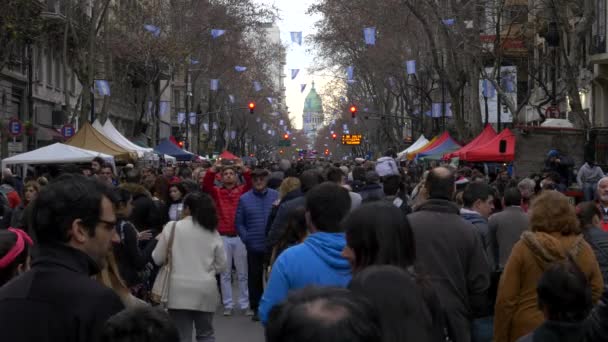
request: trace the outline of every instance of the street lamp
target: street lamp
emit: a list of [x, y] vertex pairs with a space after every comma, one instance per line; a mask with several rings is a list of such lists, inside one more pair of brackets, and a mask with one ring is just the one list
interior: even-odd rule
[[548, 46], [552, 48], [552, 57], [553, 61], [552, 68], [552, 105], [557, 107], [557, 50], [559, 46], [559, 42], [560, 38], [558, 26], [557, 22], [550, 22], [548, 26], [548, 30], [545, 39], [548, 45]]

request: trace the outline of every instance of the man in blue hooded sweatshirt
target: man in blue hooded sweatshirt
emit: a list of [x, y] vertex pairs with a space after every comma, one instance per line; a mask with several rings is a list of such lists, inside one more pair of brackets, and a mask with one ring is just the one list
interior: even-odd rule
[[346, 259], [340, 255], [346, 243], [345, 235], [340, 226], [340, 221], [350, 212], [351, 200], [347, 190], [334, 183], [326, 182], [310, 190], [306, 195], [306, 220], [310, 234], [303, 243], [292, 247], [284, 251], [275, 262], [266, 288], [259, 305], [259, 316], [263, 324], [266, 324], [270, 310], [286, 298], [290, 290], [299, 289], [310, 285], [346, 287], [351, 279], [350, 265]]

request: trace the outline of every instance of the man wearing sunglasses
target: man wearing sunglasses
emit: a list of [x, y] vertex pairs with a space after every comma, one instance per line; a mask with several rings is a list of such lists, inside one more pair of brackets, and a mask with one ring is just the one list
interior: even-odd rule
[[91, 278], [105, 267], [107, 254], [111, 251], [113, 242], [119, 242], [115, 229], [116, 221], [111, 192], [108, 186], [96, 180], [79, 175], [64, 175], [44, 188], [32, 204], [29, 226], [35, 233], [37, 251], [33, 255], [32, 269], [0, 288], [0, 323], [4, 340], [13, 342], [28, 341], [97, 341], [103, 325], [108, 318], [123, 309], [123, 304], [114, 291]]
[[259, 302], [263, 292], [263, 276], [265, 253], [265, 239], [266, 235], [265, 230], [273, 203], [278, 199], [278, 192], [267, 187], [270, 173], [265, 169], [256, 169], [251, 172], [253, 188], [242, 196], [239, 201], [236, 218], [236, 225], [239, 236], [245, 245], [247, 250], [248, 280], [249, 301], [253, 321], [259, 321], [257, 313]]

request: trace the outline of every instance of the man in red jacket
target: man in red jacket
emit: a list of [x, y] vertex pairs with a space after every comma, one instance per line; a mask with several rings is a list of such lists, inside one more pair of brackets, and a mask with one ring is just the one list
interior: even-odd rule
[[604, 231], [608, 231], [608, 177], [604, 177], [598, 181], [597, 190], [598, 206], [603, 214], [601, 227]]
[[[223, 165], [219, 159], [215, 165], [206, 172], [203, 182], [203, 191], [209, 193], [215, 201], [218, 218], [218, 231], [222, 237], [227, 260], [228, 268], [221, 275], [221, 290], [225, 316], [231, 316], [234, 306], [232, 293], [231, 276], [233, 259], [236, 268], [239, 286], [239, 305], [241, 310], [246, 310], [247, 315], [254, 315], [249, 308], [248, 279], [247, 268], [247, 254], [245, 246], [237, 234], [235, 223], [236, 213], [240, 197], [251, 188], [251, 181], [250, 170], [244, 168], [242, 162], [239, 158], [233, 165]], [[215, 179], [219, 170], [221, 170], [222, 186], [214, 186]], [[246, 184], [238, 185], [238, 172], [242, 172]]]

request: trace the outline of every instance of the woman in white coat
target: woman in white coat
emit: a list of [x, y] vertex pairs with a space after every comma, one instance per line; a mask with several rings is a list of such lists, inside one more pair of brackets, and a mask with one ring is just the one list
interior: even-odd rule
[[[191, 193], [186, 196], [183, 202], [183, 218], [175, 224], [175, 230], [172, 251], [172, 268], [169, 286], [168, 305], [169, 313], [180, 333], [182, 342], [192, 342], [193, 324], [196, 328], [196, 341], [214, 341], [213, 316], [219, 302], [219, 294], [215, 275], [222, 272], [226, 266], [226, 258], [221, 237], [216, 229], [218, 220], [216, 210], [212, 199], [209, 195], [202, 193]], [[153, 252], [152, 256], [156, 264], [163, 265], [167, 259], [167, 250], [171, 232], [174, 222], [169, 222], [160, 234], [158, 243]]]

